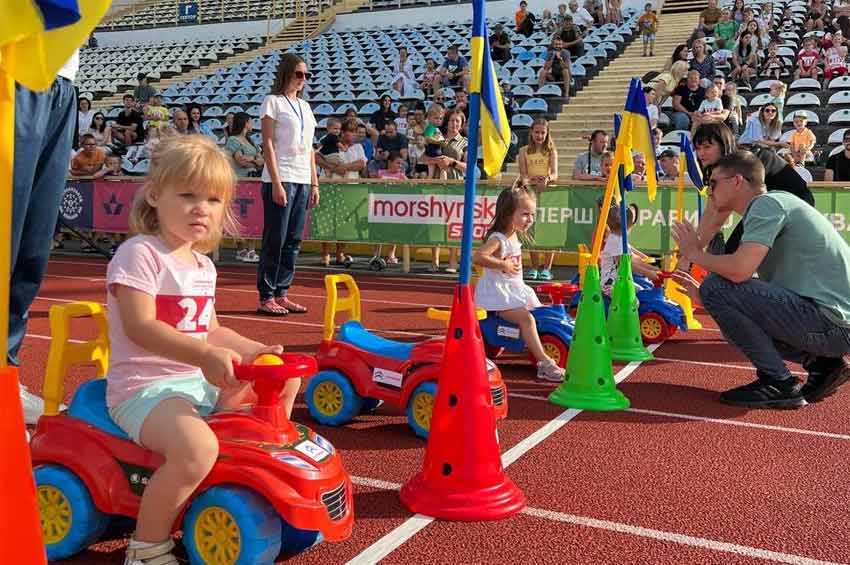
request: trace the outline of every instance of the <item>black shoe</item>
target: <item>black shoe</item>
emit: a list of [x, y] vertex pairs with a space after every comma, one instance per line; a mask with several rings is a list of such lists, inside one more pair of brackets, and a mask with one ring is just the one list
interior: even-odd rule
[[721, 401], [728, 404], [753, 408], [798, 408], [805, 405], [806, 401], [801, 392], [802, 385], [798, 379], [793, 378], [782, 380], [760, 379], [752, 383], [723, 392], [720, 396]]
[[826, 359], [822, 358], [806, 367], [809, 373], [808, 379], [801, 391], [807, 402], [818, 402], [833, 394], [839, 386], [850, 380], [850, 367], [844, 359]]

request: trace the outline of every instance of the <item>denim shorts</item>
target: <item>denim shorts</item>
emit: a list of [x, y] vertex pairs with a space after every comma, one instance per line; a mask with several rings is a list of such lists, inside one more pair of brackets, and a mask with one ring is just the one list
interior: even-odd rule
[[655, 41], [656, 37], [656, 35], [653, 31], [653, 33], [644, 33], [642, 34], [642, 38], [644, 43]]
[[115, 406], [109, 408], [109, 414], [113, 421], [133, 439], [136, 443], [141, 444], [140, 435], [143, 423], [155, 407], [165, 400], [171, 398], [183, 398], [193, 406], [203, 418], [214, 411], [218, 400], [219, 389], [211, 384], [199, 373], [189, 376], [162, 378], [144, 388], [131, 398]]

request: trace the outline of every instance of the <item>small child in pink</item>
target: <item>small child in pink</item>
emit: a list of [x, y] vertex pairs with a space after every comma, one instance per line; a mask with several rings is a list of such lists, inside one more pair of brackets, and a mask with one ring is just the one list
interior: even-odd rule
[[[231, 204], [236, 182], [228, 157], [206, 135], [174, 136], [156, 145], [145, 186], [137, 193], [131, 213], [131, 228], [137, 234], [119, 247], [107, 270], [109, 336], [112, 349], [107, 379], [107, 403], [112, 420], [138, 443], [163, 457], [165, 462], [155, 470], [142, 496], [135, 532], [127, 550], [125, 565], [176, 565], [170, 528], [191, 495], [212, 469], [218, 457], [218, 439], [202, 417], [215, 410], [235, 408], [256, 398], [249, 384], [235, 380], [233, 363], [250, 362], [263, 353], [282, 353], [282, 346], [266, 346], [219, 325], [215, 311], [216, 268], [205, 254], [216, 247], [224, 231], [235, 232]], [[301, 382], [294, 378], [280, 400], [289, 414]]]

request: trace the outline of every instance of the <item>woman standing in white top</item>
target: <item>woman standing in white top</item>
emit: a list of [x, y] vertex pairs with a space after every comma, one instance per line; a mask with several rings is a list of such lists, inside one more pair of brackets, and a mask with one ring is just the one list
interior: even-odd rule
[[91, 101], [85, 97], [80, 97], [78, 103], [78, 132], [80, 137], [84, 134], [89, 132], [95, 112], [91, 107]]
[[400, 47], [397, 61], [393, 61], [393, 72], [394, 76], [393, 83], [393, 88], [397, 91], [404, 97], [409, 97], [413, 95], [417, 85], [414, 73], [412, 61], [409, 58], [406, 47]]
[[259, 299], [258, 313], [284, 317], [289, 313], [306, 313], [305, 307], [290, 300], [286, 295], [294, 277], [295, 265], [300, 249], [307, 209], [319, 203], [319, 189], [314, 153], [312, 148], [316, 122], [309, 104], [300, 97], [306, 82], [311, 76], [304, 61], [296, 54], [288, 53], [282, 56], [272, 94], [266, 97], [261, 107], [262, 140], [265, 165], [262, 176], [262, 193], [264, 208], [264, 221], [262, 247], [257, 276]]

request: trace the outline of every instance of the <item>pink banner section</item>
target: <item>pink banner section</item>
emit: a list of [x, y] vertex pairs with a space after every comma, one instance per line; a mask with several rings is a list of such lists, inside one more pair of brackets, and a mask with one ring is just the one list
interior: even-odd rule
[[[129, 229], [129, 215], [136, 192], [142, 186], [142, 182], [125, 180], [95, 180], [93, 186], [91, 206], [93, 230], [111, 233], [127, 233]], [[239, 181], [237, 186], [232, 208], [240, 227], [240, 236], [246, 238], [260, 238], [263, 230], [263, 205], [261, 193], [261, 183], [257, 181]], [[305, 226], [305, 239], [309, 231], [309, 221]]]

